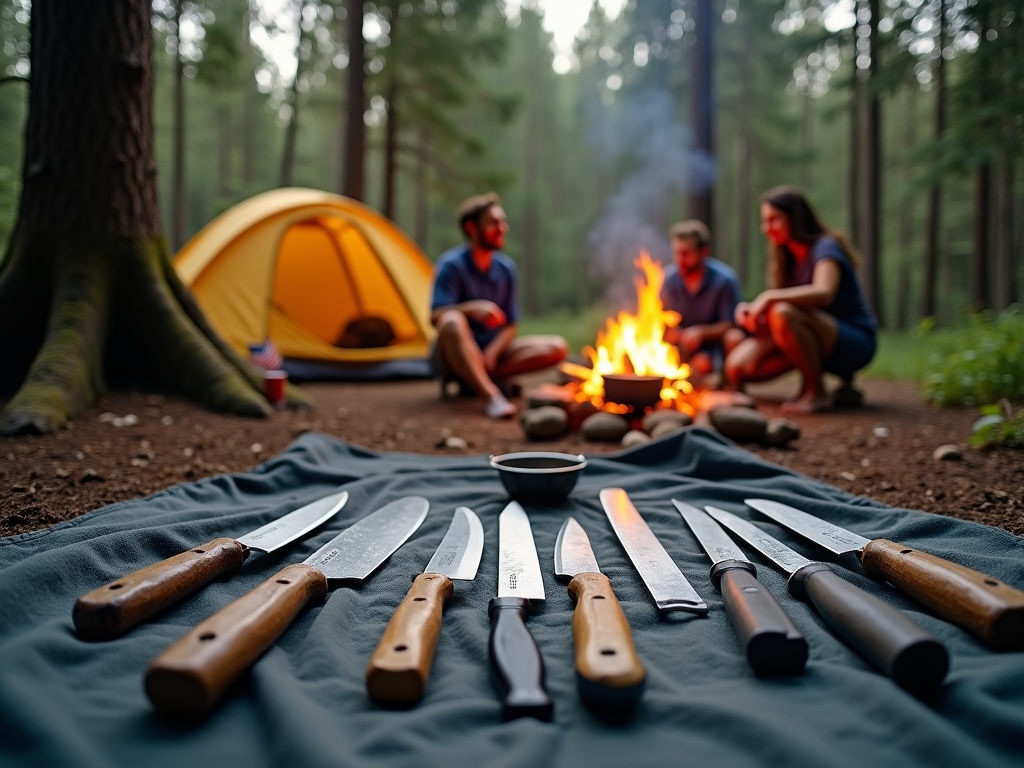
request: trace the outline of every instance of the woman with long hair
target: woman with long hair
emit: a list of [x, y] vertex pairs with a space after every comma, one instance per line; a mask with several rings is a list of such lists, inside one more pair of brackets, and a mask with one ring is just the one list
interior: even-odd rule
[[875, 356], [877, 321], [862, 291], [855, 271], [860, 257], [845, 237], [824, 225], [800, 190], [782, 185], [769, 190], [761, 197], [761, 227], [768, 241], [768, 288], [749, 303], [738, 304], [735, 322], [751, 334], [730, 353], [724, 367], [733, 386], [740, 389], [745, 382], [771, 379], [795, 367], [802, 373], [803, 385], [798, 397], [782, 406], [789, 413], [812, 413], [833, 406], [822, 377], [825, 371], [839, 375], [846, 383]]

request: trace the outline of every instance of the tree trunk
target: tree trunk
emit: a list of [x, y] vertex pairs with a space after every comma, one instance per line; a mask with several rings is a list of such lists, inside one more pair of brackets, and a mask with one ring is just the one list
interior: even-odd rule
[[972, 311], [979, 312], [988, 307], [988, 272], [987, 268], [989, 257], [990, 165], [986, 163], [977, 168], [975, 176], [970, 287], [971, 305]]
[[[713, 140], [713, 12], [711, 0], [696, 0], [694, 19], [696, 26], [696, 37], [692, 56], [693, 85], [692, 89], [691, 114], [693, 141], [692, 150], [695, 155], [708, 159], [714, 159]], [[691, 178], [689, 182], [688, 207], [689, 217], [705, 222], [708, 226], [713, 226], [712, 195], [712, 180], [704, 178]], [[703, 167], [707, 163], [698, 163]]]
[[[909, 258], [914, 238], [914, 203], [916, 196], [908, 191], [912, 178], [912, 171], [910, 163], [905, 161], [902, 170], [904, 190], [900, 208], [899, 245], [899, 261], [895, 325], [898, 330], [904, 330], [908, 327], [910, 306], [910, 267]], [[917, 86], [913, 83], [908, 90], [904, 126], [904, 158], [908, 157], [917, 145]]]
[[345, 171], [343, 193], [349, 197], [360, 201], [364, 200], [365, 106], [364, 40], [362, 31], [363, 13], [363, 0], [347, 0], [347, 35], [349, 50], [347, 102], [346, 108], [345, 157]]
[[995, 297], [997, 309], [1002, 310], [1010, 306], [1016, 298], [1016, 273], [1013, 256], [1013, 170], [1012, 161], [1003, 155], [996, 176], [995, 230], [996, 234], [995, 263], [996, 285]]
[[184, 63], [181, 54], [180, 24], [183, 0], [174, 0], [176, 46], [174, 57], [174, 106], [173, 129], [172, 188], [172, 211], [171, 240], [174, 251], [179, 250], [185, 241], [186, 226], [185, 220], [185, 126]]
[[[934, 316], [936, 312], [935, 289], [939, 258], [938, 250], [941, 209], [941, 185], [937, 182], [932, 185], [929, 192], [924, 255], [920, 314], [925, 317]], [[945, 129], [945, 58], [939, 55], [935, 61], [935, 96], [934, 139], [940, 139]], [[945, 47], [945, 0], [940, 0], [939, 9], [940, 23], [938, 41], [940, 52]]]
[[398, 86], [393, 77], [388, 86], [386, 98], [387, 104], [387, 116], [385, 128], [384, 157], [384, 172], [383, 187], [384, 195], [382, 213], [388, 218], [394, 221], [396, 202], [395, 184], [397, 172], [397, 164], [398, 146], [397, 142], [399, 121], [397, 111]]
[[860, 107], [862, 86], [856, 78], [857, 72], [856, 63], [854, 63], [854, 79], [851, 89], [851, 96], [849, 121], [849, 154], [847, 199], [849, 220], [848, 224], [850, 235], [855, 241], [859, 241], [860, 235], [860, 184], [861, 174], [860, 139], [861, 135], [860, 126]]
[[863, 269], [863, 281], [866, 298], [875, 310], [880, 325], [885, 326], [884, 298], [882, 294], [880, 238], [881, 155], [880, 138], [880, 94], [878, 89], [879, 55], [878, 36], [879, 0], [867, 0], [871, 16], [868, 24], [870, 29], [868, 54], [870, 59], [863, 112], [863, 141], [862, 145], [863, 161], [863, 201], [860, 212], [862, 232], [859, 243], [864, 260]]
[[418, 136], [418, 143], [415, 170], [415, 218], [414, 227], [415, 239], [421, 249], [427, 250], [428, 246], [427, 242], [429, 221], [428, 175], [427, 155], [428, 143], [425, 131], [421, 131]]
[[243, 185], [248, 188], [252, 184], [254, 177], [254, 162], [255, 150], [254, 127], [254, 102], [253, 85], [255, 73], [254, 55], [250, 38], [250, 30], [252, 13], [251, 8], [251, 0], [246, 0], [246, 8], [243, 18], [244, 27], [242, 31], [243, 73], [242, 104], [243, 123], [242, 128], [242, 177]]
[[27, 124], [22, 197], [9, 253], [0, 272], [0, 325], [14, 344], [10, 360], [28, 369], [22, 386], [0, 413], [0, 433], [51, 432], [91, 404], [104, 388], [103, 358], [130, 360], [133, 375], [149, 375], [155, 383], [199, 400], [203, 404], [237, 414], [265, 415], [269, 409], [260, 394], [261, 376], [216, 337], [171, 267], [157, 207], [152, 112], [153, 66], [150, 0], [112, 0], [101, 4], [35, 0], [31, 18], [31, 86]]
[[525, 81], [527, 90], [527, 99], [524, 130], [524, 178], [523, 189], [524, 197], [523, 247], [524, 267], [524, 301], [527, 313], [535, 317], [539, 312], [538, 281], [538, 221], [537, 198], [538, 193], [537, 176], [539, 134], [539, 77], [537, 56], [528, 55], [526, 59]]
[[294, 170], [295, 150], [298, 126], [299, 84], [303, 69], [303, 44], [306, 38], [303, 28], [303, 12], [306, 5], [305, 0], [297, 0], [298, 38], [296, 48], [296, 69], [291, 89], [291, 113], [285, 134], [285, 138], [282, 156], [279, 187], [292, 187]]
[[801, 145], [806, 156], [801, 158], [799, 170], [799, 185], [806, 195], [810, 189], [813, 159], [810, 155], [813, 140], [814, 103], [809, 86], [802, 96], [801, 135]]
[[744, 22], [743, 34], [744, 47], [748, 55], [737, 57], [740, 77], [739, 129], [739, 162], [737, 182], [738, 226], [737, 270], [742, 290], [748, 287], [749, 274], [751, 230], [751, 220], [755, 213], [755, 205], [753, 197], [754, 135], [752, 121], [752, 103], [754, 96], [753, 76], [751, 63], [755, 56], [749, 22]]

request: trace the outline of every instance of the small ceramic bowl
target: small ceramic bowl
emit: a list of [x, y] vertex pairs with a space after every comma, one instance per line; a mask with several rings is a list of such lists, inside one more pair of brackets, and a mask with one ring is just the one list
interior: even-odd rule
[[496, 469], [506, 490], [513, 499], [521, 502], [551, 506], [559, 504], [566, 499], [576, 484], [580, 473], [587, 465], [585, 456], [550, 452], [518, 452], [489, 457], [491, 466]]

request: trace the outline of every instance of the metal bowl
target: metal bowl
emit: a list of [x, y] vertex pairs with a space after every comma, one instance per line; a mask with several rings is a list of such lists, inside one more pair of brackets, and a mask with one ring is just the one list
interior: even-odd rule
[[489, 457], [491, 466], [496, 469], [507, 492], [514, 499], [521, 502], [551, 506], [559, 504], [566, 499], [578, 481], [580, 472], [588, 465], [584, 456], [552, 452], [518, 452]]
[[604, 384], [604, 400], [622, 405], [632, 406], [638, 414], [655, 405], [661, 400], [661, 391], [664, 387], [665, 381], [663, 377], [631, 374], [606, 374], [602, 376]]

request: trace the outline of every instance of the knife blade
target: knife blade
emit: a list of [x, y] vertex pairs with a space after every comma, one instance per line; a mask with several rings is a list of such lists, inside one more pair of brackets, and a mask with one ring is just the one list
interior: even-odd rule
[[284, 631], [302, 608], [312, 601], [325, 599], [331, 582], [351, 585], [364, 580], [410, 537], [425, 519], [430, 504], [424, 497], [409, 496], [387, 504], [340, 533], [302, 562], [289, 565], [248, 593], [237, 599], [200, 624], [152, 661], [145, 675], [145, 689], [152, 703], [161, 711], [181, 715], [199, 715], [208, 711], [239, 675], [251, 666]]
[[539, 648], [525, 624], [531, 601], [543, 601], [545, 597], [542, 577], [529, 519], [521, 506], [513, 500], [499, 516], [499, 556], [497, 597], [490, 600], [488, 613], [492, 623], [489, 640], [489, 658], [497, 680], [504, 694], [503, 717], [506, 721], [521, 717], [532, 717], [542, 720], [550, 720], [553, 714], [553, 703], [544, 686], [544, 664]]
[[632, 504], [626, 492], [620, 488], [605, 488], [600, 493], [600, 500], [612, 527], [652, 596], [660, 612], [681, 611], [703, 615], [709, 611], [707, 605], [690, 584]]
[[218, 538], [125, 576], [89, 592], [77, 600], [73, 610], [73, 621], [79, 636], [88, 640], [106, 640], [119, 637], [161, 610], [197, 591], [219, 576], [237, 571], [253, 550], [269, 553], [287, 545], [327, 521], [345, 506], [349, 497], [348, 491], [340, 491], [312, 502], [236, 539]]
[[442, 541], [423, 572], [415, 577], [411, 588], [393, 615], [369, 663], [365, 679], [368, 696], [381, 704], [410, 705], [422, 698], [428, 680], [441, 626], [443, 606], [455, 592], [452, 580], [473, 580], [476, 576], [484, 544], [483, 528], [476, 514], [468, 507], [458, 507]]
[[601, 573], [586, 532], [572, 516], [564, 521], [557, 538], [554, 553], [555, 576], [568, 581], [568, 592], [575, 601], [572, 627], [576, 656], [575, 660], [578, 686], [583, 699], [602, 706], [632, 706], [640, 699], [646, 679], [646, 672], [636, 652], [630, 627], [607, 577]]
[[765, 499], [746, 499], [745, 503], [777, 522], [836, 554], [857, 553], [867, 575], [875, 579], [888, 581], [943, 617], [969, 631], [996, 650], [1024, 650], [1024, 592], [983, 573], [886, 539], [871, 540], [785, 504]]
[[788, 586], [794, 597], [810, 601], [824, 620], [834, 631], [878, 669], [903, 687], [913, 691], [925, 691], [939, 687], [948, 670], [948, 654], [942, 643], [895, 608], [837, 576], [827, 564], [809, 560], [746, 521], [726, 511], [706, 505], [707, 513], [774, 563], [789, 575]]
[[758, 675], [798, 675], [804, 668], [808, 655], [808, 643], [778, 601], [756, 578], [756, 569], [718, 524], [703, 511], [676, 499], [671, 500], [713, 563], [710, 575], [713, 585], [721, 593], [727, 613], [743, 645], [748, 662]]

